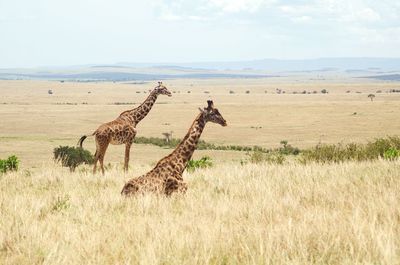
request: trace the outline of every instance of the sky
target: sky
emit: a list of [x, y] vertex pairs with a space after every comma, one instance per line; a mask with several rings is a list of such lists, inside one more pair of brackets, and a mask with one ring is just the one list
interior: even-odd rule
[[79, 65], [86, 64], [108, 64], [122, 62], [189, 62], [253, 60], [266, 58], [285, 59], [300, 59], [330, 57], [400, 57], [400, 0], [212, 0], [34, 0], [0, 0], [0, 68]]

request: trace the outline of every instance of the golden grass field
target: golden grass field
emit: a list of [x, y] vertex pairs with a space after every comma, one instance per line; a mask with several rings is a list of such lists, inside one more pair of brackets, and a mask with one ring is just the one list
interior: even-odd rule
[[[331, 165], [302, 165], [295, 163], [281, 165], [224, 163], [209, 169], [199, 170], [183, 176], [190, 186], [186, 196], [176, 195], [169, 198], [152, 195], [124, 198], [119, 193], [126, 179], [121, 167], [110, 169], [105, 176], [93, 175], [87, 171], [71, 173], [53, 165], [47, 165], [34, 174], [29, 171], [8, 174], [0, 178], [1, 217], [0, 222], [0, 264], [389, 264], [399, 264], [400, 260], [400, 177], [400, 162], [377, 161], [365, 163], [347, 163]], [[138, 173], [143, 173], [151, 167], [138, 167]]]
[[[194, 158], [209, 154], [214, 161], [214, 167], [183, 174], [189, 186], [187, 195], [175, 195], [169, 198], [152, 195], [124, 198], [120, 194], [123, 184], [130, 178], [141, 175], [171, 150], [145, 145], [134, 144], [131, 150], [130, 172], [124, 174], [122, 168], [124, 146], [110, 146], [104, 161], [111, 164], [104, 176], [91, 174], [91, 167], [83, 166], [72, 173], [52, 161], [52, 150], [59, 145], [75, 145], [81, 135], [93, 132], [101, 123], [113, 120], [123, 111], [138, 105], [148, 96], [143, 92], [153, 88], [156, 84], [85, 83], [46, 81], [0, 81], [0, 159], [15, 154], [21, 159], [20, 171], [0, 175], [0, 264], [400, 264], [400, 161], [349, 162], [329, 165], [313, 164], [303, 165], [289, 158], [283, 165], [265, 164], [240, 164], [247, 157], [245, 152], [200, 150], [195, 152]], [[351, 79], [338, 80], [272, 79], [168, 80], [164, 83], [173, 93], [172, 97], [160, 97], [150, 113], [138, 126], [138, 136], [162, 137], [161, 133], [173, 131], [173, 137], [182, 138], [202, 106], [211, 98], [228, 123], [228, 128], [209, 123], [203, 132], [202, 139], [214, 143], [252, 146], [277, 147], [282, 139], [299, 148], [314, 146], [319, 143], [365, 142], [374, 138], [400, 134], [400, 93], [384, 93], [391, 88], [399, 89], [400, 84]], [[292, 94], [293, 91], [319, 91], [326, 88], [330, 94]], [[83, 146], [94, 153], [94, 141], [89, 138]], [[366, 97], [370, 93], [377, 95], [373, 103]], [[275, 94], [276, 88], [284, 89], [287, 94]], [[114, 103], [135, 103], [131, 105], [118, 105]], [[53, 89], [53, 96], [46, 92]]]

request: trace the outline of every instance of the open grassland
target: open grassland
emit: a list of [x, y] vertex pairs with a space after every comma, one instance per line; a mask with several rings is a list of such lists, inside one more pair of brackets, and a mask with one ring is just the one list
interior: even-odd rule
[[[134, 144], [131, 153], [130, 172], [124, 175], [121, 165], [124, 151], [123, 146], [110, 146], [106, 156], [107, 171], [105, 176], [91, 174], [91, 167], [80, 166], [74, 174], [52, 162], [52, 149], [61, 145], [74, 146], [81, 135], [91, 133], [102, 123], [112, 120], [125, 110], [135, 107], [143, 101], [154, 84], [94, 83], [43, 81], [0, 81], [0, 159], [16, 154], [21, 160], [21, 170], [0, 175], [0, 264], [400, 264], [400, 160], [389, 161], [347, 162], [335, 164], [302, 164], [289, 157], [281, 164], [241, 164], [241, 160], [249, 158], [245, 152], [205, 150], [196, 150], [194, 158], [209, 155], [216, 166], [183, 174], [189, 186], [187, 195], [175, 195], [170, 198], [152, 195], [124, 198], [119, 194], [126, 180], [149, 171], [150, 167], [171, 150], [148, 145]], [[282, 139], [297, 147], [308, 148], [320, 143], [361, 143], [388, 135], [400, 135], [400, 93], [385, 93], [391, 89], [399, 89], [400, 83], [371, 82], [364, 80], [286, 80], [268, 79], [192, 80], [169, 80], [164, 82], [174, 95], [170, 98], [160, 96], [152, 111], [138, 126], [138, 136], [162, 137], [161, 133], [173, 131], [173, 138], [182, 138], [198, 112], [197, 108], [205, 106], [206, 99], [212, 98], [229, 125], [223, 128], [213, 124], [208, 124], [201, 139], [210, 143], [275, 148]], [[94, 151], [93, 138], [85, 142], [85, 148]], [[377, 95], [372, 103], [366, 96], [371, 93]], [[329, 94], [320, 94], [321, 89], [329, 90]], [[278, 95], [277, 87], [287, 93]], [[307, 94], [292, 94], [305, 90]]]
[[[278, 78], [260, 79], [169, 80], [164, 82], [173, 93], [171, 98], [160, 96], [150, 114], [138, 125], [138, 136], [153, 137], [162, 137], [161, 133], [173, 131], [173, 137], [182, 139], [198, 111], [198, 107], [204, 107], [206, 100], [212, 98], [219, 109], [228, 122], [228, 127], [224, 128], [213, 124], [208, 124], [201, 138], [211, 143], [250, 146], [257, 145], [267, 148], [278, 147], [281, 140], [288, 140], [291, 145], [303, 148], [314, 146], [319, 143], [362, 142], [387, 135], [398, 135], [400, 130], [400, 93], [385, 93], [391, 89], [400, 89], [400, 83], [371, 82], [367, 80], [347, 79], [343, 81], [327, 80], [310, 80], [299, 77], [299, 80]], [[141, 84], [104, 82], [94, 83], [47, 81], [0, 81], [1, 96], [0, 101], [0, 157], [7, 157], [12, 152], [21, 158], [23, 167], [37, 167], [51, 159], [53, 148], [62, 145], [75, 145], [81, 135], [91, 133], [102, 123], [113, 120], [123, 111], [135, 107], [147, 97], [147, 91], [155, 86], [155, 82]], [[171, 150], [135, 144], [132, 148], [132, 165], [153, 163]], [[120, 146], [110, 146], [105, 159], [106, 163], [119, 163], [123, 161], [124, 148]], [[213, 160], [241, 160], [245, 154], [239, 152], [212, 152]], [[83, 145], [94, 153], [94, 138], [89, 138]], [[366, 96], [370, 93], [376, 94], [375, 100], [371, 102]], [[276, 94], [276, 88], [282, 89], [286, 94]], [[209, 152], [195, 152], [196, 158]], [[292, 94], [306, 90], [310, 94]], [[328, 90], [329, 94], [320, 94], [323, 89]], [[53, 95], [47, 93], [51, 88]], [[312, 94], [315, 90], [319, 94]]]
[[35, 172], [25, 170], [0, 176], [0, 264], [400, 264], [400, 161], [377, 161], [371, 162], [350, 162], [329, 165], [288, 163], [283, 165], [222, 163], [212, 168], [199, 170], [183, 175], [189, 186], [187, 195], [175, 195], [169, 198], [152, 195], [124, 198], [119, 193], [125, 181], [134, 175], [140, 174], [148, 170], [149, 166], [138, 167], [137, 172], [123, 175], [122, 169], [113, 167], [107, 171], [105, 176], [92, 176], [85, 167], [73, 174], [53, 164], [46, 165]]

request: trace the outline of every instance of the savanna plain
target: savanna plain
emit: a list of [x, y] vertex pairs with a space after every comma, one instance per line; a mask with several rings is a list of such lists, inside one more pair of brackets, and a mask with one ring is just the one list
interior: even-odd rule
[[[248, 152], [220, 150], [197, 150], [194, 155], [195, 160], [205, 155], [212, 157], [213, 166], [184, 173], [184, 179], [188, 184], [188, 192], [167, 197], [149, 194], [126, 198], [119, 194], [126, 180], [149, 171], [158, 160], [173, 150], [152, 145], [134, 144], [131, 150], [130, 170], [125, 174], [122, 168], [124, 146], [110, 146], [105, 158], [107, 169], [105, 175], [91, 173], [91, 166], [84, 165], [71, 172], [53, 161], [53, 149], [61, 145], [74, 146], [82, 135], [91, 133], [102, 123], [113, 120], [123, 111], [135, 107], [143, 101], [157, 82], [91, 82], [4, 80], [0, 82], [0, 159], [15, 154], [20, 160], [20, 170], [0, 175], [0, 264], [400, 264], [400, 159], [363, 161], [347, 161], [339, 163], [301, 163], [297, 157], [291, 155], [281, 163], [266, 161], [253, 163]], [[293, 146], [305, 149], [321, 144], [367, 143], [378, 137], [400, 135], [400, 93], [387, 93], [392, 89], [400, 89], [400, 83], [353, 79], [313, 80], [305, 79], [249, 78], [245, 79], [184, 79], [163, 81], [173, 97], [160, 96], [150, 113], [138, 126], [138, 137], [161, 137], [164, 132], [172, 132], [173, 138], [182, 138], [206, 100], [211, 99], [227, 121], [227, 128], [209, 123], [200, 139], [219, 145], [259, 146], [265, 148], [278, 148], [283, 139]], [[94, 140], [90, 137], [83, 146], [94, 154]], [[371, 101], [368, 94], [375, 94]]]

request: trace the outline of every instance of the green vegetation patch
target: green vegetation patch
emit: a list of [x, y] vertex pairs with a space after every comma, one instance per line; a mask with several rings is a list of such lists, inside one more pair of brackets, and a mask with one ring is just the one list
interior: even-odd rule
[[204, 156], [198, 160], [194, 160], [192, 159], [188, 162], [187, 166], [187, 170], [191, 172], [192, 172], [196, 169], [201, 168], [207, 168], [212, 166], [213, 164], [213, 163], [212, 159], [208, 156]]
[[60, 146], [56, 148], [55, 148], [53, 152], [55, 161], [59, 162], [63, 165], [61, 166], [68, 167], [72, 173], [74, 171], [76, 167], [82, 164], [91, 164], [95, 161], [92, 155], [89, 151], [79, 147]]
[[19, 160], [17, 156], [13, 155], [4, 160], [0, 159], [0, 173], [5, 173], [9, 171], [17, 171], [19, 166]]
[[304, 163], [310, 162], [327, 163], [337, 163], [351, 160], [358, 161], [365, 161], [378, 159], [380, 158], [389, 160], [393, 160], [399, 158], [400, 148], [400, 137], [394, 135], [393, 137], [381, 138], [376, 139], [373, 141], [366, 144], [358, 144], [352, 143], [344, 145], [340, 144], [324, 145], [317, 145], [317, 146], [307, 150], [303, 150], [300, 161]]
[[[211, 143], [205, 142], [204, 140], [200, 140], [197, 145], [197, 150], [209, 150], [232, 151], [237, 151], [250, 152], [255, 151], [265, 153], [278, 152], [287, 155], [295, 155], [299, 154], [301, 150], [299, 148], [291, 146], [287, 141], [281, 141], [282, 147], [275, 149], [271, 149], [265, 148], [258, 146], [251, 146], [253, 147], [248, 146], [230, 145], [219, 145]], [[156, 137], [136, 137], [133, 143], [140, 144], [149, 144], [165, 148], [171, 149], [176, 147], [181, 141], [181, 139], [175, 138], [168, 139]]]

